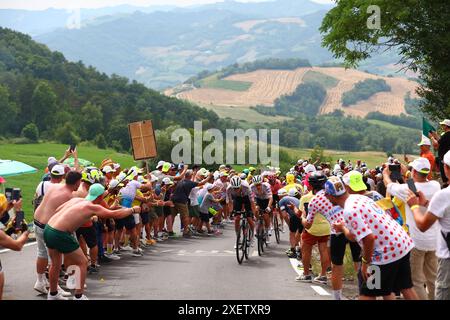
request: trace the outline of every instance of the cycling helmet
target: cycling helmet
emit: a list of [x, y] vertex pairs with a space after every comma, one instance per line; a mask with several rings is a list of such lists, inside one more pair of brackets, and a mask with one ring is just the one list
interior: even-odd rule
[[242, 182], [241, 178], [237, 176], [233, 176], [230, 180], [230, 184], [232, 188], [236, 189], [241, 187], [242, 183]]
[[297, 189], [298, 188], [291, 188], [288, 193], [289, 196], [293, 197], [297, 197], [301, 194], [300, 193]]
[[318, 171], [311, 173], [308, 179], [308, 182], [314, 190], [320, 190], [324, 188], [324, 185], [327, 180], [327, 178], [325, 174], [321, 171]]
[[286, 189], [282, 188], [280, 189], [279, 189], [277, 193], [279, 197], [280, 196], [287, 196], [288, 194]]
[[258, 175], [254, 177], [253, 178], [252, 180], [253, 184], [257, 185], [262, 183], [262, 177], [259, 175]]
[[253, 167], [249, 167], [249, 171], [251, 172], [255, 172], [256, 170], [257, 169]]
[[245, 173], [241, 173], [243, 174], [240, 174], [240, 179], [244, 180], [247, 179], [247, 175]]
[[243, 172], [244, 174], [248, 175], [250, 172], [250, 170], [248, 169], [244, 169]]

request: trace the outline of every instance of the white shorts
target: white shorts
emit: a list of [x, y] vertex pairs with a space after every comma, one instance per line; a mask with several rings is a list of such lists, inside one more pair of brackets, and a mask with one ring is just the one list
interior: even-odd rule
[[133, 215], [135, 222], [136, 225], [140, 223], [140, 214], [133, 214]]

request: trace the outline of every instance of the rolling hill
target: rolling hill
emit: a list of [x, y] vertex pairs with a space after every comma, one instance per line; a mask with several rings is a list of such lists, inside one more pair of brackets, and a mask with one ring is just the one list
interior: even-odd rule
[[[329, 51], [321, 46], [321, 36], [318, 29], [324, 16], [331, 7], [306, 0], [276, 0], [263, 2], [245, 3], [227, 1], [190, 8], [179, 8], [163, 12], [158, 11], [149, 13], [138, 11], [100, 17], [82, 25], [80, 29], [60, 29], [36, 36], [36, 40], [45, 44], [50, 48], [61, 52], [71, 61], [82, 61], [109, 74], [113, 73], [133, 79], [155, 89], [165, 89], [183, 82], [190, 77], [204, 70], [215, 70], [236, 62], [241, 63], [272, 57], [283, 59], [301, 57], [310, 60], [314, 65], [335, 61]], [[376, 72], [383, 72], [384, 68], [398, 61], [398, 55], [389, 52], [380, 54], [364, 63], [360, 68]]]
[[[220, 115], [231, 107], [244, 109], [253, 106], [273, 106], [276, 99], [284, 95], [292, 94], [300, 84], [313, 81], [321, 83], [327, 91], [325, 100], [320, 108], [319, 114], [331, 113], [336, 110], [341, 110], [347, 115], [364, 117], [371, 112], [379, 112], [389, 115], [399, 115], [405, 112], [405, 96], [409, 92], [414, 99], [416, 96], [415, 91], [418, 83], [405, 78], [380, 76], [352, 69], [346, 69], [338, 67], [303, 67], [292, 70], [257, 70], [252, 72], [232, 75], [221, 79], [223, 85], [218, 87], [216, 79], [213, 86], [206, 80], [217, 78], [214, 74], [203, 80], [203, 84], [201, 88], [185, 85], [165, 92], [166, 94], [190, 101], [214, 110]], [[346, 107], [342, 106], [342, 95], [352, 89], [359, 82], [368, 79], [384, 79], [392, 91], [376, 93], [368, 99]], [[232, 84], [241, 84], [238, 91]], [[235, 119], [239, 118], [242, 114], [235, 114]]]

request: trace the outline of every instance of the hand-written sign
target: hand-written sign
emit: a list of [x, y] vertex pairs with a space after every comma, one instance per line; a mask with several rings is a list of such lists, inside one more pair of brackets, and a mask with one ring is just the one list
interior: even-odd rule
[[138, 122], [130, 123], [128, 126], [129, 130], [129, 134], [133, 151], [134, 160], [143, 160], [157, 157], [157, 148], [155, 135], [152, 124], [152, 120], [145, 120]]

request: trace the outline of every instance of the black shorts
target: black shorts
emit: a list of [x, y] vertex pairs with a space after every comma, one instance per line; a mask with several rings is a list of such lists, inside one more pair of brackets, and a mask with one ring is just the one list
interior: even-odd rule
[[264, 210], [268, 207], [269, 201], [269, 199], [262, 199], [256, 198], [256, 203], [258, 207], [259, 205], [260, 210]]
[[107, 232], [111, 232], [115, 231], [115, 224], [113, 219], [106, 219], [105, 226], [106, 224]]
[[140, 215], [141, 219], [141, 223], [144, 225], [149, 223], [150, 219], [149, 216], [149, 212], [141, 212]]
[[335, 235], [337, 234], [332, 234], [330, 238], [330, 242], [331, 260], [333, 265], [339, 266], [343, 264], [346, 248], [347, 242], [350, 246], [353, 262], [361, 262], [361, 247], [356, 242], [352, 242], [347, 239], [344, 234]]
[[164, 206], [163, 209], [164, 217], [168, 217], [168, 216], [172, 215], [172, 208], [168, 206]]
[[200, 211], [200, 220], [203, 222], [209, 222], [210, 220], [210, 213], [201, 213]]
[[132, 230], [136, 226], [134, 217], [132, 215], [129, 216], [122, 219], [116, 219], [116, 228], [117, 230], [121, 230], [125, 227], [126, 230]]
[[79, 240], [82, 236], [89, 249], [96, 247], [97, 245], [97, 234], [96, 229], [94, 225], [93, 225], [89, 227], [81, 227], [76, 231], [77, 239]]
[[273, 200], [273, 205], [274, 207], [278, 206], [279, 200], [279, 196], [277, 194], [273, 194], [272, 196]]
[[294, 233], [298, 231], [300, 233], [303, 231], [304, 227], [301, 222], [300, 218], [299, 218], [295, 215], [289, 217], [289, 228], [290, 232]]
[[159, 206], [155, 206], [157, 207], [154, 207], [156, 215], [158, 216], [156, 217], [162, 217], [164, 215], [164, 211], [163, 207]]
[[[380, 283], [379, 288], [374, 288], [370, 289], [367, 282], [363, 281], [360, 270], [358, 273], [359, 291], [360, 295], [375, 297], [373, 296], [386, 296], [404, 289], [409, 289], [413, 287], [411, 275], [410, 258], [409, 252], [406, 256], [394, 262], [384, 265], [373, 265], [373, 267], [379, 267]], [[375, 280], [371, 280], [371, 285], [375, 285]]]
[[243, 205], [247, 214], [247, 217], [253, 217], [253, 214], [250, 200], [249, 196], [246, 196], [242, 197], [234, 197], [233, 200], [233, 211], [237, 212], [242, 210]]

